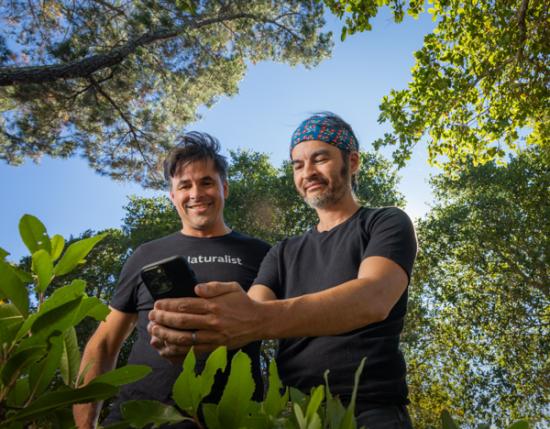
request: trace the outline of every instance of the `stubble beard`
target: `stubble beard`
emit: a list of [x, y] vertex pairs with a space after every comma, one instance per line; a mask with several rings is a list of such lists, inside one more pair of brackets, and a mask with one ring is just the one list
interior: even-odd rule
[[349, 168], [345, 164], [340, 171], [340, 180], [332, 186], [312, 196], [307, 197], [307, 190], [302, 196], [305, 202], [313, 209], [324, 209], [337, 204], [338, 202], [342, 200], [350, 188], [346, 179], [347, 179]]

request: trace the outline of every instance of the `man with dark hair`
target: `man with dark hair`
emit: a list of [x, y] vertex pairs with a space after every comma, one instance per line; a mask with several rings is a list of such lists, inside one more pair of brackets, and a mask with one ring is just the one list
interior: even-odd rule
[[237, 282], [227, 283], [213, 282], [197, 285], [194, 291], [205, 300], [178, 299], [158, 301], [149, 316], [153, 323], [149, 327], [162, 356], [171, 357], [187, 353], [192, 338], [205, 348], [222, 344], [235, 347], [263, 338], [280, 339], [277, 361], [283, 383], [307, 391], [324, 383], [323, 374], [329, 368], [329, 384], [333, 393], [348, 401], [351, 396], [355, 370], [363, 357], [367, 356], [366, 365], [360, 380], [356, 408], [358, 423], [372, 429], [411, 428], [411, 422], [406, 407], [408, 402], [405, 364], [399, 345], [407, 303], [407, 290], [417, 247], [413, 225], [405, 213], [396, 207], [376, 208], [360, 207], [352, 193], [352, 177], [359, 169], [359, 144], [350, 126], [335, 114], [323, 113], [312, 116], [301, 123], [292, 136], [290, 150], [295, 186], [302, 197], [318, 213], [319, 223], [305, 234], [284, 240], [272, 248], [264, 260], [254, 284], [246, 294]]
[[[120, 404], [128, 400], [150, 399], [173, 404], [171, 399], [172, 387], [181, 370], [181, 364], [173, 364], [160, 356], [150, 343], [151, 339], [147, 331], [148, 313], [153, 307], [153, 299], [141, 280], [140, 271], [145, 265], [176, 255], [184, 256], [192, 267], [199, 282], [220, 281], [238, 281], [245, 289], [249, 288], [257, 273], [258, 268], [269, 247], [268, 243], [234, 232], [226, 226], [223, 215], [224, 201], [228, 195], [227, 170], [226, 160], [219, 152], [220, 148], [217, 140], [206, 133], [193, 132], [186, 135], [181, 143], [170, 152], [165, 161], [165, 177], [170, 186], [170, 198], [182, 222], [182, 229], [165, 237], [144, 244], [138, 247], [123, 267], [118, 284], [110, 304], [111, 311], [88, 342], [82, 358], [81, 371], [91, 365], [85, 376], [85, 383], [105, 372], [114, 368], [121, 346], [133, 329], [137, 326], [138, 336], [127, 363], [148, 365], [154, 370], [144, 379], [123, 387], [104, 424], [108, 424], [122, 420]], [[93, 428], [97, 424], [101, 403], [91, 403], [74, 406], [74, 415], [79, 429]], [[256, 384], [255, 398], [260, 399], [263, 392], [260, 372], [259, 355], [260, 342], [255, 341], [242, 348], [252, 359], [253, 374]], [[217, 376], [209, 401], [214, 402], [220, 398], [227, 379], [227, 373]], [[207, 356], [196, 359], [199, 372], [203, 367]], [[192, 423], [186, 422], [169, 428], [184, 428], [195, 427]]]

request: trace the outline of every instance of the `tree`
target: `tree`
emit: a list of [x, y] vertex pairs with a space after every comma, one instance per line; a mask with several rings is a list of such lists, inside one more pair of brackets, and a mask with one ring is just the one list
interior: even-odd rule
[[455, 180], [442, 176], [435, 178], [434, 183], [438, 203], [426, 218], [419, 223], [417, 230], [421, 247], [411, 287], [411, 312], [405, 336], [406, 340], [413, 411], [419, 428], [433, 426], [442, 408], [448, 408], [471, 424], [476, 420], [490, 420], [498, 427], [519, 416], [528, 416], [541, 424], [548, 418], [547, 398], [550, 344], [548, 332], [548, 310], [550, 302], [549, 278], [550, 232], [550, 180], [547, 167], [550, 160], [548, 152], [535, 147], [518, 153], [506, 166], [498, 166], [493, 162], [478, 167], [472, 165]]
[[59, 1], [13, 1], [0, 3], [3, 25], [0, 33], [0, 159], [16, 165], [26, 157], [37, 159], [43, 155], [66, 157], [77, 154], [84, 156], [95, 170], [116, 179], [132, 179], [146, 186], [159, 186], [162, 181], [159, 174], [161, 158], [180, 136], [185, 125], [197, 119], [197, 109], [201, 106], [211, 106], [220, 95], [234, 95], [249, 63], [267, 59], [311, 66], [327, 56], [330, 48], [330, 33], [320, 33], [324, 24], [322, 6], [314, 1], [210, 1], [154, 0], [116, 2], [99, 0]]
[[[423, 47], [415, 53], [416, 63], [412, 70], [412, 80], [405, 90], [393, 90], [381, 101], [379, 122], [388, 122], [394, 130], [377, 141], [375, 145], [395, 145], [394, 159], [401, 166], [410, 156], [415, 146], [425, 135], [429, 134], [428, 149], [430, 162], [443, 167], [446, 171], [455, 173], [470, 162], [475, 164], [504, 159], [507, 149], [516, 150], [522, 143], [539, 145], [547, 149], [550, 138], [550, 110], [548, 102], [550, 93], [548, 26], [549, 14], [547, 3], [542, 0], [519, 0], [500, 2], [488, 0], [471, 1], [455, 0], [433, 0], [428, 11], [436, 23], [434, 31], [425, 37]], [[416, 18], [423, 11], [425, 2], [417, 0], [373, 0], [347, 1], [325, 0], [326, 5], [338, 16], [346, 19], [341, 38], [356, 31], [371, 30], [370, 19], [375, 16], [382, 5], [390, 5], [397, 23], [403, 19], [405, 12]]]

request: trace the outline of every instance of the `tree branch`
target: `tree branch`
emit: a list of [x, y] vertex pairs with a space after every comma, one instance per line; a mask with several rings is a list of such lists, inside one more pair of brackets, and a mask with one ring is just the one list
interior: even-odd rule
[[135, 127], [131, 121], [122, 110], [110, 96], [92, 76], [89, 76], [90, 81], [94, 87], [113, 107], [118, 113], [123, 120], [128, 126], [129, 132], [132, 136], [135, 143], [137, 149], [141, 155], [145, 163], [151, 171], [155, 171], [155, 166], [151, 164], [147, 156], [143, 151], [139, 142], [138, 133], [144, 134], [142, 131]]
[[273, 19], [263, 16], [246, 13], [235, 13], [237, 14], [224, 15], [197, 21], [190, 18], [187, 24], [171, 29], [163, 29], [145, 33], [119, 47], [115, 48], [108, 52], [91, 56], [64, 64], [24, 67], [0, 67], [0, 87], [21, 84], [34, 84], [52, 82], [59, 79], [87, 78], [96, 71], [118, 64], [131, 54], [135, 52], [137, 48], [155, 43], [159, 41], [173, 38], [191, 29], [196, 29], [218, 23], [240, 19], [254, 19], [261, 22], [274, 24], [297, 37], [292, 31]]
[[520, 8], [518, 12], [518, 19], [517, 17], [520, 38], [519, 41], [519, 46], [517, 54], [517, 62], [519, 63], [522, 61], [525, 42], [527, 37], [526, 33], [527, 33], [526, 25], [525, 20], [529, 2], [529, 0], [523, 0]]
[[102, 6], [118, 15], [126, 17], [126, 14], [122, 8], [114, 6], [106, 1], [100, 0], [92, 0], [93, 3], [96, 3]]

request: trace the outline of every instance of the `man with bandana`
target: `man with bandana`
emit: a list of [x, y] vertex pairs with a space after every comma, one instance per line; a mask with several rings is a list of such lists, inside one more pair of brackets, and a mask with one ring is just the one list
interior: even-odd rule
[[361, 207], [353, 196], [353, 185], [360, 161], [358, 140], [349, 125], [333, 113], [321, 113], [306, 119], [293, 133], [290, 150], [295, 185], [298, 192], [318, 214], [319, 223], [301, 236], [286, 239], [274, 246], [263, 261], [254, 284], [246, 294], [238, 283], [211, 282], [196, 286], [196, 293], [204, 299], [182, 299], [158, 301], [149, 316], [152, 342], [162, 356], [173, 358], [185, 355], [193, 344], [198, 350], [210, 350], [221, 344], [234, 348], [258, 339], [280, 339], [277, 362], [283, 382], [307, 392], [313, 387], [324, 383], [323, 374], [328, 368], [331, 391], [347, 402], [351, 397], [354, 373], [363, 357], [367, 358], [359, 385], [356, 408], [357, 422], [371, 429], [412, 428], [406, 406], [408, 402], [405, 361], [398, 345], [407, 306], [407, 291], [417, 248], [413, 225], [405, 213], [396, 207], [375, 208]]

